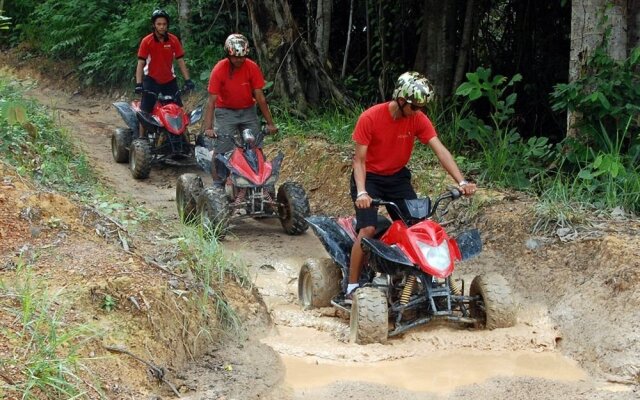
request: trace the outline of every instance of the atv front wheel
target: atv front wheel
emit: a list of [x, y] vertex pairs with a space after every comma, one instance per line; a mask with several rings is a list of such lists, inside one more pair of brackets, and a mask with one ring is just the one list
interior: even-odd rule
[[286, 233], [290, 235], [296, 235], [304, 233], [308, 228], [308, 222], [304, 219], [310, 215], [310, 208], [307, 196], [302, 186], [297, 183], [291, 182], [287, 182], [280, 186], [277, 194], [278, 210], [278, 214], [282, 225]]
[[209, 187], [204, 190], [197, 200], [197, 213], [200, 214], [202, 224], [205, 234], [215, 236], [219, 239], [224, 239], [228, 229], [230, 214], [229, 203], [224, 192], [217, 188]]
[[129, 152], [128, 148], [131, 142], [132, 134], [132, 129], [117, 128], [113, 134], [112, 133], [111, 144], [112, 153], [114, 160], [118, 163], [124, 163], [128, 161], [129, 157]]
[[363, 287], [356, 290], [353, 296], [353, 302], [351, 307], [350, 322], [350, 341], [357, 344], [384, 343], [387, 341], [388, 333], [388, 310], [387, 299], [384, 292], [377, 288], [371, 287]]
[[505, 278], [501, 275], [496, 273], [490, 273], [476, 276], [471, 283], [470, 292], [470, 296], [479, 296], [479, 299], [471, 302], [470, 307], [471, 316], [479, 321], [479, 324], [490, 330], [498, 328], [504, 328], [514, 326], [516, 322], [516, 308], [511, 290], [509, 285]]
[[133, 140], [129, 153], [129, 168], [134, 179], [146, 179], [149, 175], [151, 168], [151, 163], [152, 157], [150, 144], [147, 140], [140, 138]]
[[198, 218], [197, 209], [197, 200], [203, 189], [203, 183], [201, 178], [197, 174], [191, 173], [187, 173], [179, 176], [176, 186], [176, 204], [180, 218], [183, 223], [192, 223]]
[[330, 306], [331, 299], [340, 292], [340, 287], [341, 277], [340, 268], [329, 258], [321, 259], [307, 259], [300, 270], [298, 281], [298, 299], [304, 310], [319, 307], [326, 307]]

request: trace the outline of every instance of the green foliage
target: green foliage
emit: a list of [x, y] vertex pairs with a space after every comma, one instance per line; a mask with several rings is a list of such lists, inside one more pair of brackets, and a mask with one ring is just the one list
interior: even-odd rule
[[566, 84], [557, 84], [552, 95], [554, 111], [576, 111], [582, 114], [577, 126], [581, 134], [580, 140], [585, 144], [597, 150], [610, 151], [610, 143], [616, 140], [615, 135], [627, 128], [631, 133], [626, 144], [621, 149], [624, 154], [633, 151], [637, 152], [640, 147], [640, 141], [637, 134], [640, 130], [640, 119], [636, 118], [640, 111], [640, 76], [637, 72], [640, 67], [640, 47], [634, 49], [630, 57], [622, 62], [616, 61], [606, 54], [606, 49], [601, 47], [597, 49], [586, 65], [586, 70], [582, 76], [573, 82]]
[[[67, 321], [60, 293], [49, 293], [47, 287], [34, 278], [32, 271], [26, 266], [20, 264], [17, 269], [16, 280], [11, 286], [4, 284], [0, 285], [8, 296], [0, 298], [0, 311], [14, 316], [17, 326], [10, 330], [3, 330], [11, 342], [22, 344], [13, 347], [16, 351], [7, 358], [0, 359], [0, 369], [11, 368], [21, 372], [21, 380], [14, 384], [5, 384], [0, 387], [6, 390], [7, 394], [25, 399], [58, 398], [77, 398], [86, 395], [88, 388], [79, 374], [84, 368], [79, 353], [88, 341], [97, 335], [88, 325], [73, 325]], [[2, 299], [15, 299], [10, 302]]]
[[640, 48], [634, 49], [630, 57], [621, 62], [614, 61], [606, 54], [606, 48], [602, 47], [596, 50], [587, 64], [583, 75], [572, 83], [557, 85], [552, 95], [554, 109], [558, 111], [570, 111], [579, 113], [577, 127], [579, 134], [575, 137], [569, 137], [564, 142], [563, 162], [564, 170], [558, 173], [576, 174], [585, 191], [584, 200], [599, 206], [610, 207], [622, 206], [631, 211], [640, 211], [640, 132], [640, 76], [636, 73], [640, 65]]
[[336, 107], [332, 107], [320, 108], [312, 111], [304, 118], [298, 115], [291, 113], [286, 107], [282, 107], [277, 103], [272, 103], [270, 108], [280, 131], [275, 137], [276, 140], [286, 135], [307, 136], [315, 136], [322, 137], [333, 143], [350, 143], [353, 130], [359, 116], [364, 110], [361, 106], [356, 106], [352, 109], [346, 110]]
[[213, 300], [216, 310], [216, 316], [229, 335], [237, 337], [244, 334], [241, 320], [226, 300], [221, 290], [224, 286], [226, 279], [233, 279], [242, 285], [249, 286], [250, 280], [246, 268], [242, 267], [237, 263], [232, 263], [227, 259], [219, 242], [213, 232], [209, 232], [200, 224], [196, 226], [184, 226], [182, 235], [175, 240], [184, 254], [189, 256], [183, 261], [183, 268], [191, 274], [202, 288], [200, 300], [202, 305], [200, 308], [203, 313], [207, 313], [209, 301]]
[[[137, 59], [136, 55], [141, 38], [150, 32], [150, 22], [149, 17], [155, 7], [155, 3], [143, 2], [134, 2], [120, 14], [111, 16], [105, 23], [106, 28], [100, 33], [101, 39], [97, 46], [83, 55], [82, 62], [79, 68], [85, 77], [85, 83], [99, 86], [112, 85], [131, 86], [134, 82]], [[168, 7], [167, 12], [175, 12], [174, 8]]]
[[462, 84], [456, 91], [456, 95], [464, 99], [463, 111], [467, 109], [469, 103], [482, 99], [487, 101], [490, 107], [488, 122], [472, 114], [463, 115], [456, 123], [466, 134], [467, 138], [473, 141], [479, 146], [482, 169], [481, 177], [500, 184], [513, 186], [522, 189], [530, 187], [530, 179], [552, 155], [551, 146], [545, 137], [538, 138], [533, 137], [526, 141], [521, 136], [513, 125], [514, 107], [517, 97], [516, 93], [508, 94], [508, 90], [521, 80], [521, 76], [517, 74], [510, 80], [501, 75], [491, 76], [491, 69], [480, 68], [474, 73], [466, 73], [468, 81]]
[[0, 132], [0, 151], [3, 155], [3, 159], [17, 168], [18, 172], [30, 174], [41, 183], [47, 185], [67, 191], [80, 193], [85, 192], [87, 187], [95, 181], [86, 157], [75, 150], [72, 139], [67, 133], [56, 126], [48, 111], [34, 102], [26, 100], [21, 97], [21, 89], [16, 82], [11, 82], [6, 78], [0, 77], [0, 125], [4, 127]]
[[30, 17], [29, 25], [25, 27], [25, 32], [28, 39], [44, 52], [59, 57], [82, 57], [94, 50], [102, 43], [103, 39], [104, 28], [114, 16], [120, 13], [122, 3], [108, 0], [99, 0], [88, 2], [76, 0], [62, 2], [55, 0], [46, 0], [36, 6]]
[[107, 293], [103, 298], [101, 305], [102, 309], [108, 312], [110, 312], [116, 309], [117, 305], [117, 300]]

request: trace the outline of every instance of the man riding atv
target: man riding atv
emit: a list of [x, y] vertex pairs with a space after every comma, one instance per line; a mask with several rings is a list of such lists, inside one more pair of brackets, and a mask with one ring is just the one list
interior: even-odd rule
[[[337, 298], [336, 302], [350, 306], [352, 293], [357, 287], [363, 264], [363, 252], [360, 241], [364, 238], [371, 238], [375, 235], [377, 220], [377, 207], [371, 207], [372, 198], [395, 202], [403, 213], [407, 214], [404, 199], [416, 199], [417, 195], [411, 184], [411, 172], [406, 166], [410, 158], [416, 138], [433, 150], [443, 167], [455, 181], [463, 195], [473, 195], [476, 190], [476, 185], [465, 180], [451, 154], [438, 138], [432, 123], [424, 113], [424, 108], [434, 97], [434, 91], [426, 77], [416, 72], [404, 72], [397, 80], [393, 94], [393, 100], [373, 106], [362, 113], [357, 122], [352, 137], [355, 143], [355, 154], [353, 160], [353, 172], [350, 182], [350, 193], [355, 206], [358, 234], [352, 248], [350, 261], [349, 282], [346, 292]], [[400, 218], [393, 209], [388, 209], [390, 216], [395, 220]]]

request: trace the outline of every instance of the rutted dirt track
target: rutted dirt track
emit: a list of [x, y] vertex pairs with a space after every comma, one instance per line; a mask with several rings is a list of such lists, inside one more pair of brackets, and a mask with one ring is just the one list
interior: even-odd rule
[[[483, 232], [485, 253], [457, 267], [469, 286], [470, 278], [480, 272], [499, 271], [511, 282], [520, 305], [516, 327], [491, 331], [472, 330], [441, 324], [415, 329], [385, 345], [358, 346], [348, 343], [348, 322], [329, 309], [303, 312], [297, 304], [297, 274], [306, 257], [325, 257], [324, 250], [310, 231], [296, 238], [285, 235], [277, 220], [240, 221], [224, 244], [226, 254], [249, 267], [273, 323], [271, 330], [259, 332], [260, 341], [222, 348], [180, 373], [193, 391], [185, 394], [186, 399], [235, 399], [256, 398], [331, 399], [335, 398], [372, 399], [478, 398], [497, 399], [637, 399], [640, 345], [640, 285], [638, 281], [638, 222], [625, 222], [604, 233], [597, 240], [562, 246], [542, 238], [529, 238], [525, 232], [531, 219], [522, 202], [502, 196], [488, 200], [488, 210], [500, 211], [475, 221]], [[112, 131], [123, 124], [110, 103], [118, 99], [91, 99], [40, 86], [29, 93], [46, 105], [58, 110], [60, 121], [76, 137], [102, 177], [121, 197], [142, 203], [177, 223], [174, 186], [178, 175], [191, 169], [172, 167], [153, 168], [149, 180], [134, 181], [126, 166], [113, 163], [109, 141]], [[323, 149], [324, 144], [293, 145], [289, 142], [266, 146], [286, 148], [284, 179], [298, 179], [312, 196], [312, 212], [333, 213], [348, 210], [343, 156], [338, 155], [326, 159], [304, 158]], [[325, 189], [303, 174], [323, 173], [331, 161], [341, 173], [338, 191]], [[225, 375], [215, 357], [232, 362], [235, 373]], [[330, 207], [323, 193], [341, 197], [340, 207]], [[534, 240], [537, 246], [524, 247], [528, 239]]]

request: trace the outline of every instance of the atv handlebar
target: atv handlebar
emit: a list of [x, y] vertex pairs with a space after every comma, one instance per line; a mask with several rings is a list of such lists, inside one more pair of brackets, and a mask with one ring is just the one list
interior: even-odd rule
[[[462, 196], [462, 192], [456, 188], [453, 188], [448, 191], [440, 195], [436, 200], [431, 208], [427, 213], [425, 219], [430, 217], [436, 212], [442, 201], [447, 199], [456, 200]], [[372, 199], [371, 206], [387, 206], [393, 208], [396, 212], [403, 220], [406, 224], [408, 222], [408, 218], [403, 214], [398, 206], [395, 202], [378, 199]], [[444, 208], [448, 207], [448, 203]]]

